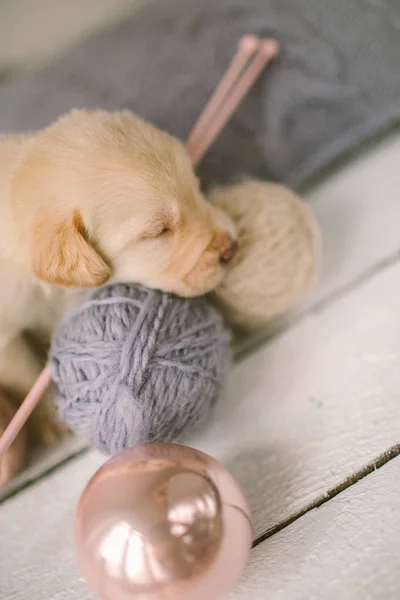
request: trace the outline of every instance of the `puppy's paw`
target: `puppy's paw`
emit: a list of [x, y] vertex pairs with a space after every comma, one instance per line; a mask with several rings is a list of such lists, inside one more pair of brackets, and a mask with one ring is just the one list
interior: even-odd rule
[[[0, 458], [0, 490], [4, 488], [17, 473], [22, 470], [26, 463], [27, 454], [26, 453], [26, 448], [22, 449], [17, 445], [13, 444], [3, 457]], [[21, 440], [21, 434], [17, 437]], [[22, 437], [24, 437], [23, 433]]]
[[[25, 466], [27, 459], [27, 440], [24, 428], [19, 434], [7, 452], [0, 459], [0, 490], [5, 487], [14, 476]], [[2, 435], [15, 413], [15, 408], [5, 395], [0, 392], [0, 436]]]
[[69, 428], [58, 420], [56, 408], [53, 402], [52, 390], [48, 390], [33, 412], [28, 421], [28, 426], [30, 441], [34, 446], [53, 445], [69, 433]]
[[29, 433], [32, 444], [36, 446], [49, 445], [54, 444], [67, 435], [69, 432], [68, 428], [58, 420], [53, 410], [40, 407], [41, 410], [33, 414], [29, 423]]
[[64, 437], [69, 433], [68, 427], [54, 418], [55, 419], [49, 419], [41, 424], [39, 429], [37, 433], [37, 442], [45, 445], [50, 445], [55, 443]]

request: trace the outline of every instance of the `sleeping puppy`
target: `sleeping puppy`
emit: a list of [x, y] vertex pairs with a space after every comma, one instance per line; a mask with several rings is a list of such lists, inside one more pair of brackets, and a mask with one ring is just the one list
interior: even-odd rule
[[[48, 342], [52, 332], [68, 306], [77, 301], [83, 289], [120, 281], [139, 283], [187, 297], [206, 293], [219, 283], [236, 250], [236, 236], [233, 224], [228, 217], [205, 200], [183, 144], [128, 111], [116, 112], [76, 110], [61, 118], [47, 129], [34, 134], [7, 136], [0, 140], [0, 387], [18, 403], [24, 397], [44, 364], [38, 349]], [[47, 401], [42, 403], [31, 417], [28, 432], [34, 440], [50, 442], [59, 435], [60, 426], [51, 412]], [[12, 461], [15, 469], [15, 455], [9, 455]]]

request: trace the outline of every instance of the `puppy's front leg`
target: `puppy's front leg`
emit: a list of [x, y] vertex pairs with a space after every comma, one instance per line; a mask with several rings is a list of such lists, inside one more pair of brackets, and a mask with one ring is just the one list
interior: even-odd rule
[[[15, 399], [16, 404], [20, 404], [27, 394], [44, 366], [37, 353], [25, 335], [20, 334], [9, 342], [0, 352], [0, 386], [10, 398]], [[33, 443], [40, 444], [47, 444], [55, 442], [58, 438], [66, 432], [66, 428], [58, 421], [53, 403], [51, 390], [48, 390], [33, 412], [27, 423], [28, 434]]]
[[[26, 431], [24, 428], [18, 435], [9, 449], [0, 459], [0, 490], [23, 468], [27, 460], [28, 453], [27, 450], [27, 440]], [[0, 392], [0, 436], [2, 435], [17, 410], [5, 393]]]

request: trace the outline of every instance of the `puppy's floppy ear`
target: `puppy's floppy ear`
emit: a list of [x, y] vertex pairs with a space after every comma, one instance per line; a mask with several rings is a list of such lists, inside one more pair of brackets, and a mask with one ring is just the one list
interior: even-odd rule
[[111, 274], [111, 268], [99, 254], [91, 243], [86, 232], [81, 215], [75, 210], [71, 217], [60, 223], [55, 223], [48, 220], [39, 222], [35, 229], [31, 247], [32, 267], [35, 274], [42, 280], [47, 282], [65, 286], [84, 287], [93, 287], [101, 285], [107, 281]]

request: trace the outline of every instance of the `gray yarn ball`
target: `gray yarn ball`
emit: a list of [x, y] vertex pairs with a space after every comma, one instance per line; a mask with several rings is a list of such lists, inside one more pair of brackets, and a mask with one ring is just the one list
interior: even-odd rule
[[202, 423], [217, 399], [226, 376], [230, 362], [229, 336], [223, 326], [221, 317], [205, 298], [184, 299], [137, 285], [118, 284], [97, 289], [83, 305], [64, 321], [54, 335], [50, 356], [53, 379], [56, 385], [55, 398], [61, 420], [100, 450], [113, 454], [140, 443], [171, 442]]

